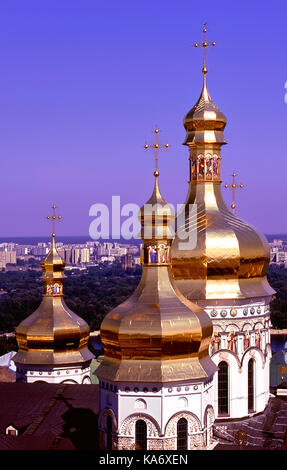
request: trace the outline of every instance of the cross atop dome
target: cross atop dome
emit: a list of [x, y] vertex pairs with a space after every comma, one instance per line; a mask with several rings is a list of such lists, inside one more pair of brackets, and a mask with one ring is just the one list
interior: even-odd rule
[[57, 221], [61, 221], [62, 217], [61, 215], [57, 216], [55, 213], [55, 209], [57, 208], [54, 203], [51, 207], [53, 212], [52, 215], [48, 216], [46, 216], [46, 219], [51, 221], [52, 223], [52, 236], [54, 239], [55, 235], [55, 222]]
[[148, 145], [150, 144], [145, 143], [144, 147], [145, 151], [149, 149], [154, 149], [155, 153], [155, 169], [154, 176], [159, 176], [158, 167], [158, 151], [163, 148], [165, 148], [167, 151], [170, 146], [167, 142], [163, 145], [159, 144], [158, 139], [158, 134], [160, 131], [156, 125], [154, 131], [152, 131], [155, 135], [155, 140], [154, 144]]
[[203, 39], [202, 43], [198, 44], [199, 43], [195, 42], [194, 47], [202, 47], [203, 51], [203, 67], [202, 71], [205, 78], [206, 72], [207, 74], [206, 59], [206, 51], [207, 47], [213, 47], [216, 45], [215, 41], [208, 43], [206, 39], [206, 35], [207, 31], [208, 31], [206, 27], [207, 23], [204, 23], [202, 33], [203, 31]]

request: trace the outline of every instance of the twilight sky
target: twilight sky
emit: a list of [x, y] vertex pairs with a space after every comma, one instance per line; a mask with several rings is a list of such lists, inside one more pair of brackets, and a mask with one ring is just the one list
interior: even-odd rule
[[[216, 47], [207, 53], [207, 83], [212, 99], [228, 118], [225, 135], [228, 144], [222, 150], [222, 183], [230, 182], [233, 169], [240, 175], [238, 181], [246, 185], [245, 189], [237, 194], [237, 215], [266, 233], [287, 233], [286, 201], [287, 197], [287, 157], [286, 144], [287, 92], [286, 29], [287, 7], [285, 0], [270, 2], [244, 0], [239, 2], [206, 0], [202, 2], [187, 0], [104, 1], [94, 0], [15, 0], [2, 2], [0, 8], [0, 137], [1, 171], [0, 198], [1, 236], [49, 235], [50, 229], [45, 218], [54, 202], [64, 219], [55, 232], [61, 235], [88, 235], [92, 219], [89, 215], [90, 205], [97, 203], [111, 204], [111, 196], [120, 196], [122, 204], [130, 203], [143, 204], [151, 195], [153, 183], [154, 155], [141, 149], [146, 140], [152, 144], [155, 123], [161, 128], [160, 140], [172, 144], [168, 152], [162, 151], [159, 156], [160, 186], [165, 199], [174, 204], [184, 202], [187, 190], [188, 170], [188, 149], [182, 145], [185, 135], [182, 121], [184, 116], [198, 99], [202, 85], [202, 51], [193, 47], [194, 42], [202, 40], [202, 23], [206, 21], [209, 29], [208, 40], [216, 42]], [[230, 205], [230, 191], [223, 189], [225, 198]]]

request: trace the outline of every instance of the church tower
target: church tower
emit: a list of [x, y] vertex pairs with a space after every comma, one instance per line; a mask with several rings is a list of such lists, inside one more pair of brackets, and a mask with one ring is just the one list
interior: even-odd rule
[[[215, 376], [215, 407], [216, 417], [221, 419], [245, 417], [263, 411], [269, 399], [269, 366], [271, 357], [269, 301], [274, 292], [268, 283], [266, 275], [269, 263], [269, 246], [264, 236], [257, 230], [241, 220], [227, 208], [221, 193], [221, 147], [226, 144], [224, 137], [226, 118], [212, 100], [207, 89], [206, 76], [207, 72], [206, 59], [204, 54], [203, 79], [203, 86], [200, 97], [195, 105], [184, 118], [184, 126], [186, 130], [185, 144], [189, 151], [189, 187], [185, 207], [185, 221], [178, 226], [171, 253], [173, 276], [180, 291], [190, 300], [205, 309], [213, 323], [213, 336], [210, 348], [211, 357], [219, 368]], [[192, 246], [185, 248], [182, 242], [184, 232], [190, 233]], [[204, 35], [202, 44], [194, 44], [202, 47], [205, 52], [209, 45], [206, 40], [206, 25], [204, 25]], [[188, 207], [194, 207], [190, 217]]]
[[53, 228], [51, 248], [46, 257], [42, 260], [41, 265], [43, 272], [44, 292], [42, 302], [36, 311], [19, 324], [16, 330], [16, 337], [18, 345], [18, 351], [13, 358], [16, 365], [16, 380], [30, 383], [37, 382], [86, 384], [91, 383], [90, 376], [90, 364], [93, 356], [88, 348], [89, 330], [87, 323], [68, 308], [63, 299], [63, 285], [65, 264], [56, 249], [54, 227], [54, 221], [58, 218], [55, 214], [55, 206], [53, 205], [53, 214], [50, 218], [53, 222]]
[[100, 386], [100, 411], [99, 418], [100, 444], [102, 449], [207, 449], [213, 446], [212, 431], [214, 418], [213, 403], [213, 376], [216, 368], [209, 356], [208, 349], [212, 333], [212, 323], [204, 310], [188, 301], [178, 290], [173, 281], [170, 266], [170, 252], [171, 238], [169, 227], [174, 217], [172, 209], [162, 197], [158, 182], [159, 174], [156, 166], [153, 194], [140, 211], [141, 235], [143, 242], [141, 257], [142, 269], [142, 278], [133, 295], [106, 315], [101, 326], [101, 338], [104, 348], [104, 358], [96, 372]]

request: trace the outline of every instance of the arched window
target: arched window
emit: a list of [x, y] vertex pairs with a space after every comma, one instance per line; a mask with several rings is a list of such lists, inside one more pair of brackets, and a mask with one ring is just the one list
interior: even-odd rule
[[188, 445], [187, 426], [187, 421], [185, 418], [181, 418], [177, 423], [177, 450], [186, 450], [188, 449]]
[[108, 416], [106, 422], [106, 446], [107, 450], [112, 450], [112, 420], [111, 416]]
[[228, 379], [228, 365], [225, 361], [221, 361], [218, 366], [219, 367], [218, 372], [218, 415], [221, 416], [227, 416], [229, 413], [229, 402]]
[[135, 432], [135, 449], [138, 450], [146, 450], [147, 448], [147, 427], [145, 421], [141, 420], [136, 421]]
[[251, 358], [248, 363], [248, 411], [249, 413], [254, 411], [254, 360]]

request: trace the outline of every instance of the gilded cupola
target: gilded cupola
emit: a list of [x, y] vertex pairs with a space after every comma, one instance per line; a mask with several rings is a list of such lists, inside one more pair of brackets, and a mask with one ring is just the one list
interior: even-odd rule
[[194, 145], [202, 143], [210, 143], [225, 144], [224, 136], [223, 132], [226, 125], [227, 121], [225, 116], [214, 103], [211, 98], [207, 89], [206, 82], [206, 73], [205, 71], [203, 86], [201, 94], [197, 102], [186, 115], [183, 122], [186, 130], [186, 138], [184, 142], [185, 145]]
[[104, 358], [97, 370], [97, 376], [101, 379], [130, 382], [165, 382], [209, 377], [215, 371], [215, 367], [207, 352], [212, 333], [212, 324], [207, 314], [199, 307], [188, 301], [178, 290], [173, 281], [170, 266], [170, 246], [172, 238], [167, 227], [173, 220], [173, 212], [161, 194], [158, 182], [159, 175], [157, 168], [154, 174], [155, 180], [152, 196], [140, 210], [139, 215], [141, 222], [141, 237], [143, 241], [141, 263], [142, 261], [142, 276], [139, 284], [133, 295], [106, 315], [101, 326], [101, 338], [104, 348]]
[[[94, 357], [88, 348], [89, 332], [89, 327], [87, 323], [66, 306], [63, 296], [63, 281], [65, 278], [64, 271], [65, 265], [56, 248], [54, 228], [53, 230], [51, 247], [48, 253], [41, 263], [43, 274], [42, 278], [44, 285], [44, 291], [41, 303], [35, 312], [22, 321], [16, 329], [16, 337], [18, 345], [18, 351], [14, 358], [15, 363], [21, 364], [42, 365], [64, 365], [89, 361]], [[56, 206], [52, 206], [54, 211]]]
[[[207, 70], [204, 55], [203, 80], [203, 88], [200, 98], [184, 119], [184, 125], [188, 135], [184, 143], [189, 149], [189, 184], [187, 197], [185, 203], [185, 219], [178, 223], [176, 236], [173, 242], [171, 251], [173, 276], [180, 291], [189, 299], [204, 305], [217, 299], [237, 299], [256, 298], [262, 296], [268, 297], [274, 293], [266, 278], [270, 255], [269, 245], [264, 235], [230, 211], [224, 201], [221, 191], [221, 147], [225, 142], [223, 133], [226, 123], [226, 119], [224, 115], [213, 103], [207, 90], [206, 78]], [[205, 37], [206, 27], [204, 27], [204, 39], [201, 45], [205, 53], [208, 44]]]

